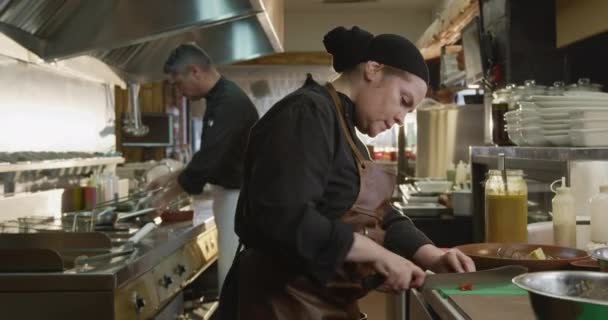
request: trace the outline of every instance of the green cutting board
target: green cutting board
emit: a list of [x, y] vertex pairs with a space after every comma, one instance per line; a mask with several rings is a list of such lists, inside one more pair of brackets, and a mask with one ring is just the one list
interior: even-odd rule
[[512, 296], [527, 295], [527, 291], [520, 288], [511, 283], [506, 284], [487, 286], [475, 286], [474, 284], [472, 290], [466, 291], [461, 290], [457, 287], [453, 288], [435, 288], [443, 297], [459, 295], [488, 295], [495, 296], [499, 295]]

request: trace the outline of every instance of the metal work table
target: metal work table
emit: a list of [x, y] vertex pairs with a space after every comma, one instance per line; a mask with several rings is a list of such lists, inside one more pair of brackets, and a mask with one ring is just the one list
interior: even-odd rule
[[474, 241], [484, 241], [484, 183], [488, 170], [497, 168], [499, 154], [505, 154], [505, 169], [516, 169], [523, 170], [528, 187], [529, 222], [544, 221], [539, 219], [549, 219], [553, 194], [550, 189], [551, 183], [564, 177], [566, 178], [566, 184], [571, 187], [575, 200], [575, 204], [579, 211], [577, 215], [587, 216], [588, 200], [599, 191], [599, 185], [608, 182], [608, 148], [575, 148], [553, 147], [512, 147], [472, 146], [470, 149], [471, 177], [472, 184]]
[[608, 148], [576, 148], [554, 147], [504, 147], [482, 146], [474, 146], [470, 148], [470, 154], [472, 158], [477, 157], [490, 156], [495, 157], [500, 153], [504, 153], [507, 158], [530, 160], [568, 161], [590, 161], [599, 160], [603, 161], [608, 160]]

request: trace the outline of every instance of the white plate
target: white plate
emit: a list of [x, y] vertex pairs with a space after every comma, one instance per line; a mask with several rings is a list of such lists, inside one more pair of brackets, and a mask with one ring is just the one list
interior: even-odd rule
[[574, 129], [569, 131], [570, 138], [573, 146], [588, 147], [603, 147], [608, 146], [608, 129]]
[[558, 119], [556, 120], [542, 120], [540, 124], [542, 125], [540, 126], [551, 125], [560, 125], [569, 124], [569, 120]]
[[591, 120], [595, 119], [608, 118], [608, 110], [573, 110], [569, 112], [569, 114], [570, 118], [574, 120]]
[[[560, 120], [562, 121], [570, 119], [570, 114], [568, 113], [548, 113], [541, 116], [542, 121], [553, 120], [558, 121], [556, 120]], [[607, 111], [608, 113], [608, 110], [606, 110]]]
[[571, 120], [569, 125], [571, 129], [604, 129], [604, 128], [608, 129], [608, 119], [604, 119], [601, 118], [597, 119], [575, 119]]
[[530, 101], [537, 103], [541, 101], [593, 101], [597, 101], [601, 102], [604, 101], [608, 101], [608, 97], [598, 96], [584, 96], [581, 95], [577, 96], [533, 96], [528, 99]]
[[568, 135], [569, 131], [569, 129], [564, 129], [560, 130], [544, 130], [542, 131], [544, 136], [547, 137], [547, 136], [564, 135]]
[[541, 128], [546, 131], [562, 130], [566, 130], [570, 129], [570, 124], [564, 121], [560, 121], [562, 122], [558, 124], [545, 124], [541, 123]]
[[520, 101], [517, 103], [518, 109], [519, 110], [526, 111], [530, 111], [535, 112], [538, 110], [538, 106], [536, 103], [528, 101]]
[[570, 146], [571, 142], [569, 134], [565, 134], [567, 135], [546, 135], [545, 138], [551, 144], [555, 146]]
[[585, 107], [579, 107], [575, 108], [571, 107], [563, 107], [547, 108], [539, 109], [539, 113], [542, 117], [543, 116], [547, 114], [562, 113], [568, 113], [572, 111], [607, 111], [608, 109], [607, 107], [587, 106]]
[[549, 142], [544, 138], [542, 130], [540, 127], [522, 127], [519, 131], [523, 139], [527, 145], [534, 146], [543, 146]]
[[564, 96], [588, 97], [603, 98], [608, 98], [608, 93], [604, 92], [581, 91], [566, 91], [565, 93], [564, 91]]
[[541, 110], [548, 108], [556, 108], [565, 107], [573, 108], [596, 107], [601, 107], [608, 108], [608, 100], [606, 101], [542, 101], [536, 102], [540, 109]]

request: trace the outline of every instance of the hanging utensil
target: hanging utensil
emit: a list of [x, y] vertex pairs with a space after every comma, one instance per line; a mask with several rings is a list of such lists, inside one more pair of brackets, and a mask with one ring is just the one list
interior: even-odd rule
[[506, 194], [508, 195], [507, 172], [506, 174], [505, 163], [506, 159], [504, 153], [499, 153], [498, 156], [498, 170], [500, 170], [502, 175], [504, 189]]

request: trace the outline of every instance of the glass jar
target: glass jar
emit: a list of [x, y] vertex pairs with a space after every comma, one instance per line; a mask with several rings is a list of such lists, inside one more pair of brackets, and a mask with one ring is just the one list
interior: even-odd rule
[[511, 88], [506, 88], [495, 91], [493, 94], [492, 107], [492, 137], [493, 143], [499, 146], [509, 146], [513, 145], [512, 141], [509, 138], [505, 127], [506, 123], [504, 116], [510, 109], [512, 92]]
[[527, 185], [524, 179], [522, 170], [506, 170], [506, 190], [501, 170], [490, 170], [485, 185], [485, 242], [492, 242], [519, 243], [527, 243], [527, 197], [528, 199]]

